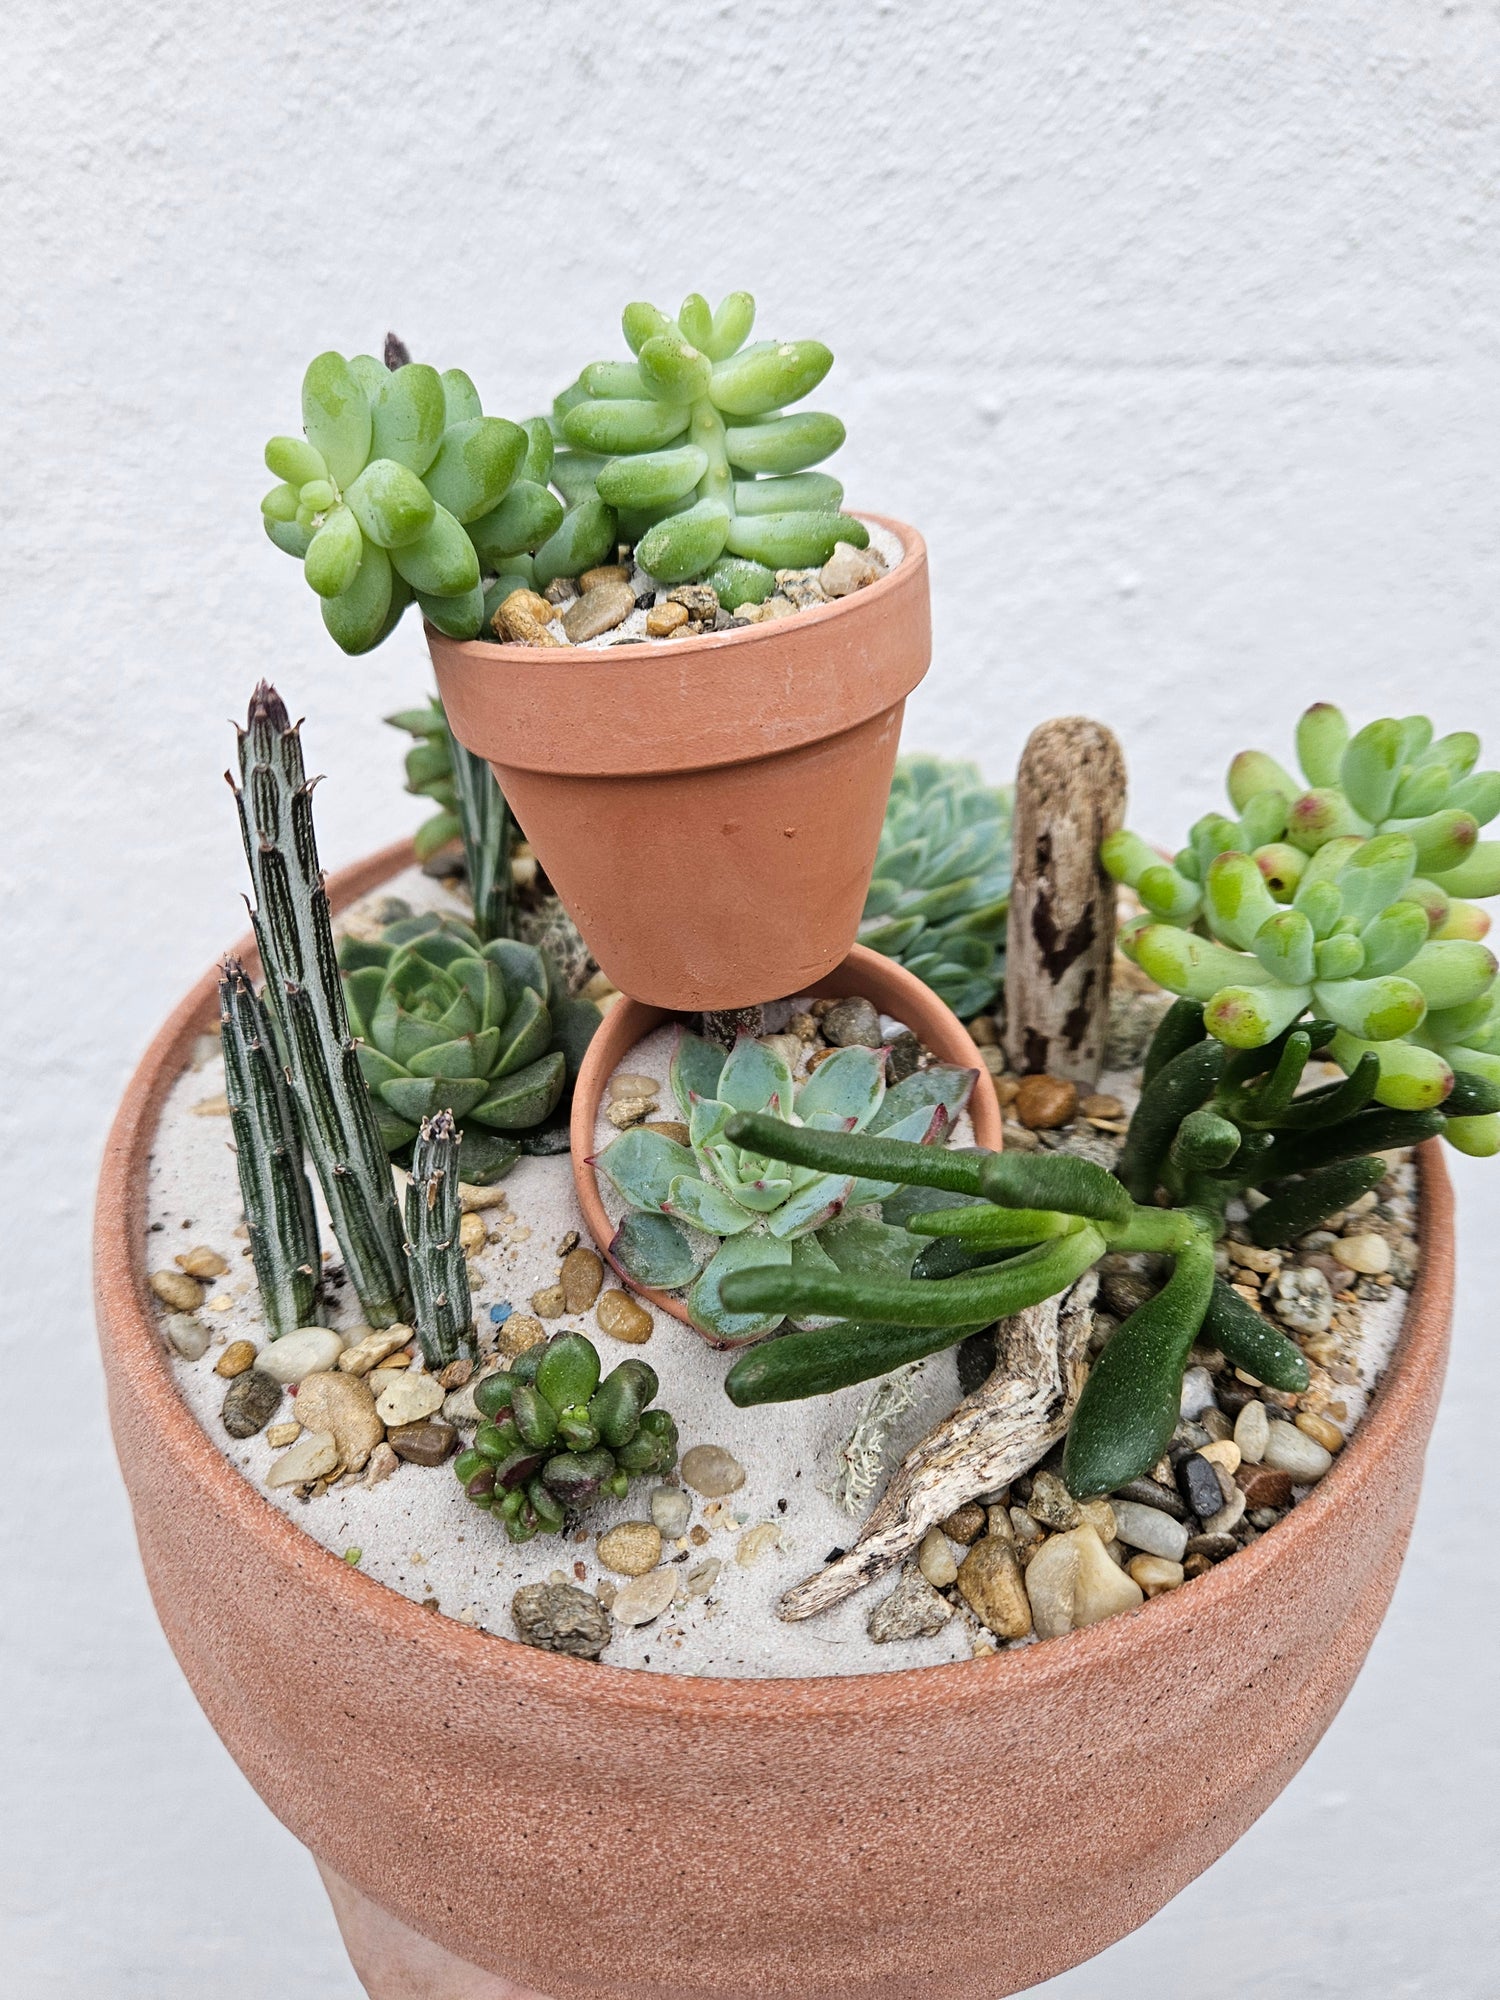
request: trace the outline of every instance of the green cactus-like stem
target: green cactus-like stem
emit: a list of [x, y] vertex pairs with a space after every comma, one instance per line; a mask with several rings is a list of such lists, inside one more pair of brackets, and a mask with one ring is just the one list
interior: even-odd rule
[[475, 929], [482, 941], [513, 936], [513, 891], [511, 860], [516, 824], [502, 792], [487, 762], [462, 745], [449, 727], [448, 733], [452, 762], [452, 780], [467, 868]]
[[462, 1357], [475, 1358], [471, 1294], [460, 1236], [461, 1209], [458, 1168], [459, 1135], [450, 1112], [441, 1112], [424, 1123], [415, 1146], [411, 1177], [406, 1196], [407, 1251], [414, 1299], [414, 1325], [428, 1366], [437, 1370]]
[[402, 1232], [390, 1169], [350, 1032], [314, 832], [310, 786], [305, 775], [299, 735], [274, 689], [262, 682], [250, 702], [247, 727], [238, 733], [241, 782], [235, 789], [244, 844], [256, 897], [252, 918], [266, 976], [265, 999], [301, 1125], [353, 1288], [371, 1326], [382, 1327], [405, 1319], [409, 1298]]
[[323, 1320], [316, 1291], [321, 1268], [317, 1222], [303, 1160], [301, 1139], [266, 1011], [242, 965], [231, 957], [222, 965], [219, 992], [222, 1049], [237, 1168], [255, 1270], [272, 1338]]

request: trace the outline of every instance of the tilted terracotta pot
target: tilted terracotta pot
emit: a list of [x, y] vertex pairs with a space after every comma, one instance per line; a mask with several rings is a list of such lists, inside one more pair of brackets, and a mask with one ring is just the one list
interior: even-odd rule
[[452, 640], [427, 627], [440, 693], [455, 735], [490, 763], [534, 851], [606, 973], [623, 992], [652, 1005], [686, 1011], [748, 1005], [804, 991], [840, 963], [853, 942], [871, 875], [907, 696], [927, 671], [931, 649], [926, 547], [915, 529], [879, 520], [903, 542], [904, 560], [879, 581], [841, 600], [734, 632], [602, 650], [543, 649]]
[[[1435, 1141], [1422, 1150], [1420, 1221], [1424, 1260], [1398, 1347], [1373, 1407], [1326, 1479], [1282, 1524], [1198, 1581], [1084, 1632], [982, 1661], [859, 1677], [768, 1681], [697, 1679], [576, 1662], [490, 1636], [423, 1609], [342, 1563], [264, 1501], [207, 1437], [178, 1394], [144, 1276], [148, 1160], [163, 1100], [216, 1013], [212, 975], [169, 1018], [131, 1081], [106, 1148], [96, 1228], [96, 1293], [111, 1420], [148, 1579], [166, 1634], [208, 1718], [267, 1805], [319, 1859], [356, 1966], [375, 2000], [999, 2000], [1080, 1962], [1137, 1926], [1220, 1855], [1263, 1812], [1305, 1760], [1347, 1694], [1388, 1604], [1406, 1546], [1445, 1366], [1452, 1293], [1453, 1199]], [[334, 902], [346, 904], [410, 857], [403, 848], [334, 879]]]
[[[999, 1151], [1003, 1143], [1001, 1113], [993, 1083], [976, 1044], [956, 1015], [921, 980], [891, 959], [857, 944], [834, 971], [805, 990], [815, 997], [842, 997], [858, 994], [870, 1000], [882, 1014], [901, 1021], [941, 1060], [978, 1072], [969, 1110], [976, 1145]], [[624, 1283], [678, 1320], [690, 1324], [683, 1300], [632, 1279], [608, 1251], [615, 1228], [604, 1205], [593, 1160], [598, 1105], [614, 1071], [643, 1037], [674, 1017], [669, 1011], [626, 999], [610, 1007], [590, 1045], [576, 1083], [570, 1121], [571, 1155], [576, 1194], [592, 1237]], [[664, 1106], [661, 1116], [677, 1114]]]

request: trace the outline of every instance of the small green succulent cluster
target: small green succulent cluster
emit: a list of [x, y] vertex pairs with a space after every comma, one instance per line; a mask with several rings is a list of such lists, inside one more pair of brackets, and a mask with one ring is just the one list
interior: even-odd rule
[[975, 764], [915, 754], [898, 758], [858, 941], [898, 961], [919, 977], [965, 1020], [993, 1004], [1002, 984], [1011, 874], [1011, 789], [986, 786]]
[[[1479, 827], [1500, 812], [1500, 773], [1475, 770], [1480, 741], [1467, 731], [1435, 740], [1427, 718], [1381, 719], [1352, 734], [1338, 709], [1319, 703], [1304, 714], [1296, 734], [1306, 788], [1262, 752], [1244, 752], [1230, 765], [1229, 791], [1239, 819], [1210, 814], [1192, 828], [1188, 845], [1169, 863], [1128, 831], [1110, 836], [1100, 852], [1108, 870], [1135, 889], [1148, 913], [1122, 931], [1122, 946], [1158, 984], [1201, 1005], [1206, 1031], [1233, 1049], [1263, 1049], [1308, 1016], [1331, 1025], [1325, 1049], [1351, 1076], [1373, 1054], [1379, 1070], [1373, 1093], [1381, 1103], [1412, 1111], [1448, 1101], [1456, 1072], [1500, 1083], [1495, 956], [1481, 942], [1489, 917], [1466, 898], [1500, 892], [1500, 842], [1479, 842]], [[1478, 1113], [1449, 1119], [1445, 1135], [1465, 1150], [1489, 1153], [1500, 1147], [1500, 1120]]]
[[628, 1358], [601, 1380], [601, 1357], [583, 1335], [565, 1334], [523, 1352], [506, 1371], [483, 1378], [474, 1393], [482, 1418], [472, 1447], [457, 1455], [454, 1470], [470, 1500], [501, 1520], [512, 1543], [563, 1529], [568, 1511], [600, 1493], [623, 1499], [633, 1478], [664, 1475], [675, 1465], [678, 1439], [674, 1420], [665, 1410], [650, 1408], [659, 1386], [655, 1371], [641, 1359]]
[[917, 1246], [902, 1232], [863, 1210], [896, 1192], [894, 1183], [794, 1167], [788, 1170], [761, 1149], [739, 1145], [727, 1136], [730, 1123], [743, 1112], [826, 1133], [866, 1131], [923, 1144], [941, 1143], [972, 1091], [976, 1073], [943, 1064], [915, 1073], [886, 1089], [884, 1051], [852, 1046], [830, 1054], [799, 1086], [782, 1054], [760, 1041], [742, 1035], [729, 1055], [717, 1044], [683, 1033], [670, 1065], [670, 1084], [689, 1134], [688, 1146], [647, 1127], [631, 1127], [605, 1149], [597, 1164], [629, 1206], [611, 1247], [611, 1256], [638, 1282], [687, 1290], [686, 1306], [696, 1327], [718, 1341], [737, 1343], [767, 1333], [783, 1316], [726, 1310], [720, 1289], [727, 1275], [746, 1266], [777, 1264], [796, 1270], [908, 1271]]
[[474, 930], [455, 917], [430, 913], [392, 922], [376, 942], [347, 937], [338, 950], [350, 1026], [358, 1041], [359, 1066], [370, 1090], [381, 1137], [389, 1150], [399, 1154], [412, 1144], [423, 1121], [445, 1110], [466, 1126], [460, 1154], [463, 1179], [492, 1182], [515, 1162], [525, 1143], [510, 1135], [534, 1132], [556, 1111], [601, 1016], [591, 1002], [567, 999], [550, 958], [535, 948], [504, 937], [483, 944]]
[[558, 574], [579, 574], [619, 539], [634, 545], [636, 560], [655, 580], [668, 585], [706, 576], [726, 608], [769, 594], [777, 568], [821, 564], [840, 541], [866, 547], [869, 534], [858, 520], [840, 513], [843, 487], [826, 473], [809, 470], [836, 450], [846, 436], [841, 421], [825, 413], [786, 410], [821, 383], [834, 357], [816, 340], [746, 344], [756, 315], [752, 295], [736, 291], [713, 311], [698, 293], [685, 299], [675, 320], [650, 303], [631, 303], [623, 313], [623, 331], [635, 360], [594, 362], [554, 401], [553, 430], [561, 447], [551, 473], [569, 508], [554, 545], [537, 556], [536, 577], [542, 585]]
[[564, 510], [546, 488], [554, 447], [544, 420], [523, 426], [483, 414], [475, 385], [463, 371], [410, 363], [392, 370], [374, 356], [325, 352], [310, 364], [301, 387], [305, 437], [277, 436], [266, 446], [265, 461], [280, 483], [261, 500], [265, 529], [275, 545], [302, 561], [308, 584], [321, 599], [326, 627], [345, 652], [361, 653], [382, 642], [414, 597], [433, 626], [455, 638], [475, 638], [486, 618], [485, 574], [496, 574], [513, 558], [524, 564], [557, 528]]

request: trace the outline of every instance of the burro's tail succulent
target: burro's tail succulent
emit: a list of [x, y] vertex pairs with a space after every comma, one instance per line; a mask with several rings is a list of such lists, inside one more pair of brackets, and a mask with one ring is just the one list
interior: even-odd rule
[[[1308, 1016], [1331, 1025], [1326, 1051], [1351, 1074], [1373, 1053], [1379, 1067], [1373, 1095], [1384, 1104], [1412, 1111], [1447, 1100], [1455, 1072], [1486, 1076], [1492, 1056], [1486, 1045], [1497, 959], [1481, 941], [1489, 917], [1467, 898], [1500, 892], [1500, 843], [1479, 841], [1479, 827], [1500, 812], [1500, 773], [1475, 771], [1479, 739], [1465, 732], [1435, 740], [1425, 717], [1377, 720], [1352, 736], [1338, 709], [1319, 703], [1305, 713], [1296, 733], [1307, 789], [1262, 752], [1243, 752], [1230, 766], [1229, 790], [1238, 818], [1210, 814], [1193, 826], [1187, 846], [1169, 863], [1137, 836], [1123, 831], [1105, 841], [1101, 856], [1112, 874], [1135, 889], [1148, 914], [1122, 933], [1122, 946], [1165, 988], [1200, 1004], [1207, 1033], [1236, 1050], [1264, 1048]], [[1494, 1150], [1500, 1130], [1478, 1121], [1453, 1119], [1447, 1136], [1466, 1150]]]
[[898, 759], [858, 941], [906, 965], [964, 1019], [992, 1005], [1002, 984], [1011, 873], [1011, 789], [987, 786], [974, 764], [912, 754]]
[[560, 527], [536, 555], [535, 576], [540, 584], [600, 562], [619, 538], [634, 544], [638, 563], [662, 584], [707, 576], [726, 607], [765, 593], [775, 569], [824, 563], [840, 541], [866, 547], [869, 533], [858, 520], [840, 513], [843, 487], [815, 467], [843, 443], [845, 428], [834, 415], [787, 409], [815, 389], [832, 366], [832, 352], [819, 341], [748, 341], [756, 313], [752, 295], [736, 291], [713, 310], [698, 293], [685, 299], [675, 319], [648, 302], [626, 307], [622, 327], [634, 360], [592, 363], [554, 403], [553, 424], [560, 451], [551, 476], [570, 504]]
[[302, 1143], [267, 1014], [242, 963], [230, 956], [222, 963], [219, 987], [221, 1042], [236, 1161], [251, 1251], [264, 1311], [273, 1338], [322, 1320], [317, 1291], [321, 1268], [316, 1212], [303, 1163]]
[[461, 1357], [475, 1357], [471, 1295], [460, 1237], [461, 1209], [458, 1162], [458, 1135], [451, 1114], [443, 1110], [423, 1123], [416, 1142], [406, 1197], [406, 1245], [414, 1303], [414, 1325], [428, 1366], [437, 1371]]
[[633, 1477], [663, 1475], [676, 1463], [677, 1429], [665, 1410], [650, 1408], [659, 1388], [656, 1372], [643, 1360], [628, 1358], [601, 1380], [600, 1356], [586, 1336], [566, 1333], [517, 1357], [509, 1370], [483, 1378], [474, 1394], [483, 1418], [472, 1447], [456, 1456], [455, 1472], [471, 1501], [500, 1519], [513, 1543], [562, 1529], [568, 1513], [599, 1493], [623, 1499]]

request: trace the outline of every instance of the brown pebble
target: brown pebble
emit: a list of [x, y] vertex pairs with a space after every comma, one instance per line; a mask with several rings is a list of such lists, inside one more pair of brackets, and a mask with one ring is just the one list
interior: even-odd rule
[[992, 1016], [982, 1014], [967, 1022], [968, 1032], [976, 1044], [982, 1048], [998, 1046], [1001, 1040], [996, 1022]]
[[688, 1539], [696, 1546], [705, 1546], [711, 1538], [709, 1530], [699, 1523], [690, 1529]]
[[1043, 1075], [1022, 1078], [1013, 1102], [1014, 1114], [1030, 1130], [1048, 1130], [1062, 1126], [1074, 1116], [1078, 1103], [1076, 1086], [1069, 1080]]
[[1020, 1639], [1032, 1630], [1032, 1613], [1016, 1550], [1011, 1543], [999, 1537], [985, 1536], [972, 1545], [957, 1572], [957, 1588], [972, 1612], [989, 1630], [1006, 1639]]
[[215, 1372], [222, 1377], [233, 1378], [242, 1374], [252, 1367], [257, 1353], [256, 1345], [245, 1338], [230, 1342], [215, 1365]]
[[618, 1340], [634, 1344], [644, 1343], [652, 1336], [653, 1324], [650, 1312], [621, 1289], [610, 1289], [599, 1298], [596, 1319], [601, 1331]]
[[686, 1146], [690, 1143], [689, 1127], [680, 1121], [668, 1120], [649, 1120], [645, 1125], [644, 1129], [657, 1132], [678, 1144]]
[[543, 1320], [559, 1318], [566, 1309], [565, 1295], [561, 1283], [539, 1289], [531, 1295], [530, 1303], [533, 1313]]
[[617, 1574], [633, 1577], [643, 1575], [654, 1569], [662, 1555], [662, 1537], [655, 1524], [645, 1521], [625, 1521], [601, 1534], [597, 1544], [597, 1556], [601, 1565]]
[[807, 1060], [807, 1070], [809, 1074], [838, 1051], [834, 1048], [821, 1048], [810, 1054]]
[[209, 1247], [200, 1245], [178, 1255], [175, 1260], [181, 1269], [191, 1277], [206, 1280], [228, 1273], [230, 1265], [221, 1255]]
[[465, 1386], [471, 1378], [474, 1364], [469, 1358], [461, 1358], [449, 1364], [437, 1373], [436, 1380], [446, 1392]]
[[1296, 1427], [1334, 1455], [1341, 1451], [1346, 1441], [1343, 1432], [1325, 1418], [1304, 1409], [1297, 1414], [1294, 1420]]
[[597, 637], [621, 624], [634, 609], [634, 594], [628, 582], [610, 580], [598, 583], [587, 589], [562, 615], [563, 629], [572, 643], [580, 644]]
[[977, 1503], [970, 1502], [957, 1509], [941, 1523], [943, 1531], [951, 1540], [966, 1545], [973, 1543], [984, 1530], [986, 1523], [986, 1509]]
[[160, 1270], [150, 1274], [148, 1281], [152, 1294], [175, 1311], [188, 1312], [196, 1310], [203, 1302], [204, 1288], [196, 1279], [179, 1270]]
[[593, 1249], [578, 1247], [569, 1252], [563, 1262], [560, 1273], [560, 1283], [566, 1312], [576, 1314], [588, 1311], [598, 1296], [603, 1279], [604, 1266], [601, 1259]]
[[994, 1078], [994, 1087], [997, 1100], [1003, 1109], [1012, 1104], [1020, 1086], [1020, 1080], [1011, 1076], [1003, 1076]]
[[646, 618], [646, 632], [652, 637], [667, 637], [690, 621], [690, 614], [686, 606], [679, 603], [667, 601], [652, 607]]
[[631, 580], [631, 571], [628, 565], [617, 563], [597, 565], [583, 572], [577, 580], [577, 587], [582, 594], [602, 584], [629, 584]]
[[459, 1238], [461, 1248], [465, 1254], [471, 1256], [485, 1247], [487, 1235], [483, 1219], [479, 1213], [469, 1212], [462, 1215], [460, 1223]]
[[548, 1339], [547, 1333], [539, 1318], [531, 1314], [513, 1313], [499, 1327], [497, 1337], [499, 1352], [509, 1360]]
[[1236, 1484], [1244, 1492], [1247, 1510], [1268, 1507], [1283, 1508], [1290, 1505], [1292, 1481], [1289, 1473], [1272, 1467], [1256, 1463], [1242, 1463], [1234, 1475]]
[[1124, 1107], [1118, 1098], [1108, 1094], [1094, 1093], [1083, 1099], [1078, 1108], [1084, 1116], [1093, 1119], [1115, 1120], [1124, 1116]]
[[1207, 1573], [1213, 1566], [1211, 1559], [1204, 1554], [1195, 1554], [1187, 1557], [1183, 1565], [1184, 1576], [1185, 1580], [1192, 1580]]
[[456, 1427], [436, 1418], [429, 1418], [394, 1428], [388, 1431], [386, 1440], [399, 1458], [419, 1465], [434, 1466], [442, 1464], [452, 1452], [457, 1441]]

